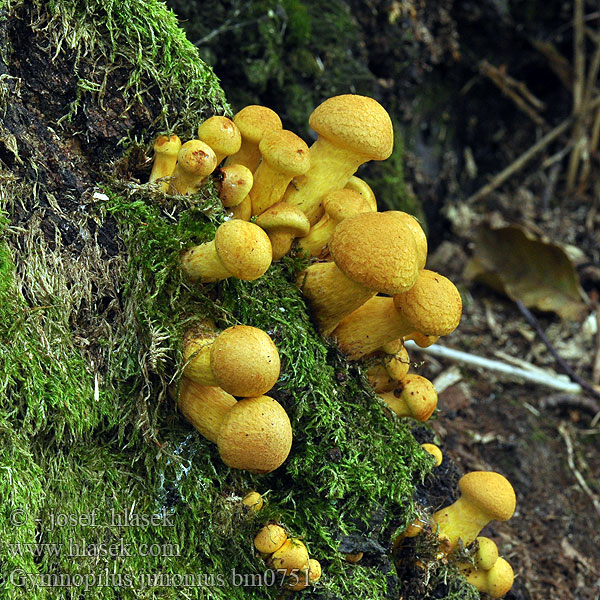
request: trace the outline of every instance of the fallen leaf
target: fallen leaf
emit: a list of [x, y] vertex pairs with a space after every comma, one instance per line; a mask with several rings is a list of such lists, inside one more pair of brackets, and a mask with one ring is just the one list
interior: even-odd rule
[[564, 320], [578, 320], [586, 309], [584, 301], [585, 296], [580, 284], [576, 270], [566, 253], [559, 245], [540, 239], [521, 226], [514, 225], [495, 228], [485, 225], [479, 227], [476, 235], [474, 255], [465, 269], [465, 277], [485, 284], [515, 300], [519, 299], [528, 307], [557, 313]]

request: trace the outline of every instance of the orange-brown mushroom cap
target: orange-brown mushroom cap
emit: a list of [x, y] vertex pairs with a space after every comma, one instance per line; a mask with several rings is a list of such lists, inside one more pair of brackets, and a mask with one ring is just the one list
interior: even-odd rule
[[388, 113], [377, 101], [369, 97], [351, 94], [346, 94], [329, 98], [319, 105], [310, 116], [309, 123], [310, 127], [320, 135], [326, 138], [335, 140], [336, 144], [372, 160], [384, 160], [391, 155], [393, 148], [393, 126]]
[[418, 275], [417, 261], [418, 257], [414, 236], [406, 226], [393, 216], [386, 213], [366, 212], [345, 219], [337, 226], [328, 247], [337, 266], [346, 276], [369, 289], [389, 294], [396, 294], [409, 291], [413, 287]]
[[244, 398], [231, 408], [224, 418], [217, 441], [219, 452], [223, 461], [232, 468], [247, 470], [256, 473], [268, 473], [278, 468], [286, 459], [290, 451], [292, 443], [292, 430], [289, 418], [282, 406], [272, 398], [265, 395], [251, 398]]

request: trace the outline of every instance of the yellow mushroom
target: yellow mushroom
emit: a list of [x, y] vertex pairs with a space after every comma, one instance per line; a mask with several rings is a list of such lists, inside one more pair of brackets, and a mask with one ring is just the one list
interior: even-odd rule
[[393, 391], [380, 394], [379, 397], [384, 400], [391, 410], [399, 417], [409, 417], [418, 421], [423, 422], [429, 419], [433, 413], [437, 405], [437, 393], [431, 382], [424, 377], [414, 374], [407, 374], [398, 383], [398, 387]]
[[457, 545], [460, 538], [465, 546], [473, 542], [485, 526], [492, 520], [506, 521], [514, 514], [516, 503], [515, 492], [509, 481], [499, 473], [484, 471], [475, 471], [465, 475], [459, 480], [460, 498], [453, 504], [434, 513], [433, 519], [438, 526], [438, 533], [448, 549], [452, 551]]
[[458, 325], [462, 312], [462, 303], [460, 295], [454, 284], [442, 275], [422, 268], [415, 283], [408, 292], [396, 294], [393, 298], [378, 296], [370, 299], [339, 323], [332, 334], [336, 339], [341, 350], [354, 360], [374, 351], [386, 342], [409, 335], [416, 331], [426, 335], [440, 336], [450, 334]]
[[308, 568], [293, 574], [289, 577], [292, 581], [285, 586], [285, 588], [294, 591], [300, 591], [317, 582], [321, 578], [322, 572], [320, 563], [315, 559], [309, 559]]
[[[325, 335], [329, 335], [340, 321], [370, 299], [378, 292], [393, 294], [409, 291], [418, 277], [416, 245], [412, 233], [397, 219], [385, 213], [368, 212], [349, 217], [338, 225], [329, 244], [333, 262], [312, 264], [297, 278], [301, 289], [311, 306], [313, 315], [320, 329]], [[371, 351], [382, 345], [384, 341], [374, 347]]]
[[425, 443], [421, 445], [424, 450], [430, 454], [435, 458], [435, 466], [437, 467], [441, 465], [443, 461], [443, 454], [441, 450], [437, 445], [430, 443]]
[[280, 570], [288, 575], [297, 572], [303, 571], [309, 568], [309, 558], [308, 551], [305, 545], [300, 539], [294, 538], [288, 538], [279, 549], [274, 552], [270, 559], [271, 566], [276, 570]]
[[314, 110], [309, 119], [310, 127], [318, 133], [318, 139], [310, 148], [310, 168], [305, 174], [295, 178], [285, 194], [284, 199], [302, 210], [308, 217], [313, 226], [322, 215], [321, 199], [331, 191], [343, 188], [361, 164], [371, 160], [383, 160], [389, 157], [393, 148], [393, 129], [390, 117], [383, 107], [374, 99], [358, 95], [346, 94], [327, 99]]
[[250, 512], [259, 512], [263, 508], [264, 504], [264, 500], [260, 493], [255, 491], [251, 491], [242, 498], [242, 504], [247, 507]]
[[413, 216], [405, 212], [399, 211], [388, 211], [406, 225], [414, 235], [419, 256], [418, 269], [424, 269], [426, 263], [428, 248], [428, 244], [426, 236], [418, 220]]
[[288, 253], [293, 242], [294, 238], [308, 233], [310, 225], [307, 218], [302, 211], [284, 202], [279, 202], [265, 211], [256, 218], [255, 223], [266, 231], [269, 237], [272, 247], [273, 261], [276, 261]]
[[[153, 147], [154, 153], [154, 158], [152, 170], [149, 178], [149, 182], [153, 182], [159, 179], [172, 176], [177, 162], [177, 157], [182, 144], [180, 138], [176, 135], [167, 136], [162, 135], [157, 137]], [[166, 193], [169, 187], [169, 182], [164, 180], [160, 182], [160, 189]]]
[[201, 123], [197, 130], [198, 138], [210, 146], [215, 153], [217, 165], [221, 163], [225, 157], [229, 156], [238, 152], [241, 145], [241, 135], [239, 130], [232, 120], [223, 116], [213, 116]]
[[247, 167], [237, 164], [233, 164], [220, 169], [219, 197], [225, 208], [233, 208], [238, 206], [246, 199], [253, 184], [253, 175]]
[[255, 171], [259, 164], [261, 156], [259, 149], [259, 144], [262, 138], [269, 132], [282, 129], [281, 119], [274, 111], [266, 107], [258, 105], [249, 105], [242, 109], [234, 116], [233, 120], [239, 130], [242, 137], [242, 143], [239, 151], [228, 157], [225, 164], [228, 166], [232, 164], [241, 164], [247, 167], [251, 172]]
[[500, 556], [489, 570], [475, 568], [466, 570], [462, 569], [468, 582], [478, 589], [482, 593], [487, 594], [493, 598], [501, 598], [511, 589], [514, 581], [514, 573], [510, 564]]
[[250, 397], [264, 394], [274, 386], [280, 374], [280, 358], [277, 348], [268, 334], [260, 329], [244, 325], [238, 325], [227, 328], [222, 333], [201, 331], [187, 335], [184, 341], [184, 375], [202, 386], [218, 386], [234, 396]]
[[368, 367], [367, 374], [369, 381], [375, 392], [379, 393], [391, 391], [395, 388], [399, 380], [403, 378], [408, 372], [411, 363], [407, 351], [401, 343], [398, 343], [398, 350], [394, 347], [391, 352], [387, 352], [389, 345], [385, 345], [374, 355], [373, 359], [375, 362]]
[[257, 534], [254, 539], [254, 547], [262, 554], [271, 554], [283, 546], [287, 539], [287, 535], [285, 529], [279, 525], [270, 523], [264, 526]]
[[214, 240], [191, 248], [183, 252], [181, 256], [181, 266], [186, 275], [193, 281], [212, 282], [232, 277], [250, 281], [261, 277], [268, 269], [272, 261], [272, 250], [271, 243], [266, 233], [258, 226], [250, 222], [234, 219], [221, 224], [216, 232]]
[[370, 207], [372, 212], [377, 212], [377, 203], [375, 195], [370, 186], [362, 179], [356, 176], [352, 176], [345, 185], [345, 189], [349, 189], [360, 193], [363, 197], [368, 203]]
[[271, 397], [263, 396], [244, 398], [238, 401], [219, 387], [211, 386], [202, 386], [184, 377], [182, 380], [177, 401], [179, 408], [188, 421], [205, 437], [216, 444], [221, 458], [225, 464], [232, 468], [244, 470], [259, 474], [268, 473], [278, 468], [286, 459], [292, 446], [292, 430], [288, 415], [280, 404]]
[[213, 172], [217, 165], [216, 155], [210, 146], [199, 140], [190, 140], [181, 146], [178, 154], [177, 163], [173, 173], [168, 192], [183, 195], [192, 194], [198, 191], [199, 186], [203, 182], [205, 178]]
[[290, 130], [276, 130], [265, 135], [260, 142], [259, 149], [262, 159], [254, 174], [254, 183], [250, 192], [250, 196], [252, 203], [252, 215], [259, 215], [280, 201], [293, 177], [304, 173], [308, 170], [310, 163], [309, 149], [305, 142]]

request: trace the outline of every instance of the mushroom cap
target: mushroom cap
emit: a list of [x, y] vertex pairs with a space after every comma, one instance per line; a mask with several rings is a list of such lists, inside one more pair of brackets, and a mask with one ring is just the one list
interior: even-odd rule
[[257, 534], [254, 539], [254, 547], [260, 552], [266, 554], [270, 554], [281, 548], [287, 539], [287, 535], [285, 529], [279, 525], [271, 523], [264, 526]]
[[398, 387], [393, 394], [399, 396], [406, 404], [411, 413], [412, 418], [421, 422], [427, 421], [433, 413], [437, 405], [438, 397], [437, 393], [432, 383], [424, 377], [416, 374], [406, 374], [399, 382]]
[[310, 229], [310, 223], [306, 215], [300, 209], [285, 202], [279, 202], [256, 217], [255, 223], [268, 232], [277, 229], [286, 229], [296, 237], [306, 235]]
[[309, 558], [308, 551], [304, 543], [300, 540], [296, 538], [288, 538], [281, 547], [272, 554], [271, 563], [274, 569], [284, 569], [288, 575], [299, 570], [305, 570], [309, 568]]
[[225, 207], [234, 207], [240, 204], [248, 195], [253, 184], [253, 174], [246, 166], [239, 164], [232, 164], [221, 168], [220, 172], [222, 176], [219, 193], [219, 197]]
[[215, 153], [209, 145], [200, 140], [190, 140], [181, 146], [178, 155], [178, 165], [187, 173], [199, 177], [206, 177], [216, 169], [217, 161]]
[[234, 219], [221, 224], [216, 232], [215, 241], [216, 251], [225, 268], [237, 278], [250, 281], [258, 278], [266, 272], [272, 262], [272, 250], [271, 243], [266, 233], [261, 228], [254, 224], [243, 220]]
[[510, 564], [504, 559], [504, 558], [499, 557], [489, 571], [487, 571], [487, 585], [485, 591], [487, 593], [493, 598], [502, 598], [511, 588], [514, 581], [514, 572]]
[[372, 212], [369, 203], [359, 192], [346, 188], [333, 191], [325, 195], [322, 202], [326, 213], [336, 224], [347, 218], [366, 212]]
[[264, 501], [260, 493], [254, 490], [246, 494], [242, 499], [242, 504], [248, 508], [252, 512], [257, 512], [261, 510], [264, 505]]
[[259, 150], [263, 158], [272, 168], [281, 173], [291, 176], [301, 175], [307, 172], [310, 166], [310, 155], [308, 146], [301, 138], [291, 131], [281, 129], [272, 131], [266, 134], [261, 140], [259, 144]]
[[399, 211], [388, 211], [393, 215], [400, 219], [411, 231], [415, 237], [415, 241], [417, 246], [417, 250], [419, 254], [419, 264], [418, 262], [419, 269], [423, 269], [426, 263], [428, 248], [427, 238], [418, 220], [413, 216], [405, 212]]
[[480, 471], [473, 471], [463, 476], [459, 481], [459, 488], [463, 497], [476, 506], [492, 520], [505, 521], [511, 518], [515, 510], [516, 504], [516, 497], [513, 487], [505, 477], [496, 472]]
[[182, 145], [180, 138], [176, 135], [172, 135], [168, 136], [164, 135], [161, 135], [156, 138], [153, 147], [154, 152], [158, 154], [164, 154], [172, 156], [176, 156], [178, 153]]
[[213, 342], [210, 357], [211, 368], [218, 385], [224, 390], [233, 395], [245, 397], [260, 396], [270, 390], [276, 382], [280, 373], [280, 358], [276, 346], [267, 333], [255, 327], [243, 325], [236, 325], [224, 330]]
[[354, 175], [353, 175], [346, 184], [345, 188], [354, 190], [361, 194], [367, 201], [370, 207], [373, 212], [377, 212], [377, 202], [374, 193], [370, 187], [365, 181]]
[[388, 294], [395, 294], [408, 291], [416, 281], [419, 273], [417, 266], [418, 254], [413, 234], [400, 220], [386, 213], [367, 212], [350, 217], [338, 224], [329, 243], [329, 250], [337, 266], [346, 276], [372, 290]]
[[478, 548], [475, 557], [475, 565], [477, 569], [490, 570], [498, 559], [498, 549], [496, 543], [491, 539], [480, 535], [476, 540], [478, 544]]
[[238, 128], [243, 138], [253, 143], [259, 143], [262, 138], [269, 132], [273, 130], [281, 129], [282, 125], [280, 117], [272, 110], [264, 106], [256, 105], [248, 105], [239, 111], [234, 117], [233, 121]]
[[429, 443], [425, 443], [421, 445], [423, 449], [434, 457], [436, 462], [435, 463], [436, 467], [441, 465], [443, 460], [443, 455], [440, 449], [437, 445]]
[[397, 311], [403, 315], [414, 327], [416, 331], [429, 336], [444, 336], [455, 330], [459, 323], [462, 312], [462, 302], [459, 292], [452, 282], [445, 277], [430, 270], [422, 269], [416, 281], [410, 290], [404, 293], [394, 296], [394, 304]]
[[319, 105], [310, 116], [309, 126], [321, 136], [357, 154], [363, 155], [372, 160], [385, 160], [391, 155], [393, 148], [393, 128], [391, 120], [386, 110], [374, 98], [350, 94], [346, 94], [329, 98]]
[[268, 473], [279, 467], [286, 459], [290, 451], [292, 443], [292, 430], [289, 418], [282, 406], [272, 398], [265, 395], [251, 398], [243, 398], [229, 410], [224, 419], [217, 440], [219, 452], [223, 461], [232, 468], [248, 470], [255, 473]]
[[201, 123], [198, 128], [198, 138], [206, 143], [218, 154], [228, 156], [235, 153], [240, 149], [241, 143], [241, 135], [239, 129], [231, 119], [223, 116], [213, 116]]

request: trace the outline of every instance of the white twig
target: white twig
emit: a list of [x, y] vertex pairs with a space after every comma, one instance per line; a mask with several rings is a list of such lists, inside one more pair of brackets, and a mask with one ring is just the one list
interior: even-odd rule
[[541, 373], [537, 370], [528, 370], [516, 367], [503, 362], [482, 357], [435, 344], [425, 348], [421, 348], [411, 340], [406, 340], [405, 347], [410, 351], [417, 351], [434, 356], [461, 362], [474, 367], [479, 367], [507, 375], [512, 378], [516, 378], [540, 385], [574, 394], [579, 394], [583, 391], [580, 385], [573, 382], [565, 376], [558, 376], [553, 373]]

